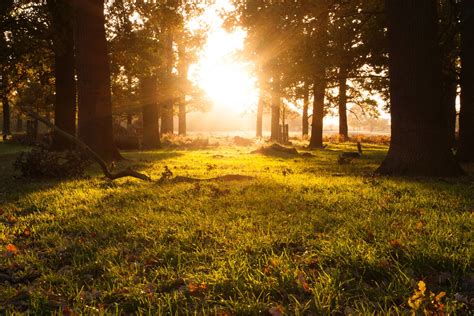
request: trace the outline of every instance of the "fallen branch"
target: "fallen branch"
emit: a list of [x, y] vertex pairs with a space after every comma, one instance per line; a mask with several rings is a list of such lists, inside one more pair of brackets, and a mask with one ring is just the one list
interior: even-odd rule
[[[187, 182], [188, 183], [201, 182], [222, 181], [222, 182], [237, 181], [245, 181], [255, 179], [255, 177], [242, 175], [222, 175], [224, 176], [220, 176], [211, 178], [197, 178], [182, 176], [177, 176], [174, 178], [170, 178], [172, 179], [164, 180], [170, 183], [183, 183]], [[159, 181], [162, 182], [164, 181]]]
[[120, 171], [116, 173], [112, 173], [107, 166], [106, 162], [94, 151], [87, 145], [76, 137], [64, 131], [53, 124], [46, 119], [40, 116], [36, 113], [26, 109], [21, 109], [24, 113], [33, 118], [43, 123], [50, 128], [51, 128], [63, 137], [69, 141], [77, 145], [77, 147], [85, 153], [96, 162], [101, 168], [103, 173], [108, 179], [113, 180], [125, 177], [131, 177], [139, 179], [146, 181], [151, 181], [150, 177], [144, 174], [135, 171], [130, 168]]

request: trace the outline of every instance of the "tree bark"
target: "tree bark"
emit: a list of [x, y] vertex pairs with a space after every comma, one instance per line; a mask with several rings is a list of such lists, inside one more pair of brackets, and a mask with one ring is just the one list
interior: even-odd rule
[[304, 138], [308, 137], [309, 131], [308, 111], [309, 107], [309, 85], [306, 81], [304, 84], [303, 101], [302, 125], [302, 137]]
[[272, 101], [271, 114], [271, 135], [270, 139], [277, 142], [281, 141], [280, 117], [281, 94], [280, 96], [280, 79], [278, 75], [273, 77], [271, 103]]
[[179, 135], [186, 136], [187, 131], [186, 122], [186, 104], [183, 96], [180, 101], [179, 107], [178, 120], [179, 125], [178, 126], [178, 133]]
[[256, 128], [256, 137], [259, 138], [263, 137], [263, 115], [264, 103], [263, 99], [262, 92], [261, 93], [258, 102], [257, 109]]
[[78, 83], [79, 137], [106, 161], [110, 161], [122, 158], [114, 143], [113, 134], [112, 107], [110, 86], [110, 69], [104, 22], [104, 0], [74, 0], [74, 20], [75, 24], [74, 35]]
[[321, 2], [316, 13], [318, 18], [318, 25], [315, 37], [315, 43], [314, 47], [315, 53], [314, 61], [313, 94], [313, 109], [310, 144], [309, 142], [309, 148], [323, 148], [323, 129], [324, 107], [325, 92], [327, 83], [326, 80], [327, 54], [328, 37], [329, 11], [329, 1], [326, 0]]
[[172, 31], [168, 29], [165, 36], [166, 62], [166, 80], [163, 91], [164, 93], [164, 97], [161, 109], [161, 131], [162, 135], [167, 134], [173, 134], [174, 130], [173, 113], [173, 101], [172, 80], [173, 76], [172, 71], [174, 63], [173, 50], [173, 40]]
[[2, 132], [4, 141], [6, 140], [8, 135], [10, 135], [10, 105], [5, 85], [3, 91], [2, 96], [3, 116], [3, 128]]
[[[52, 21], [53, 37], [53, 46], [55, 58], [55, 88], [56, 92], [54, 110], [55, 125], [64, 131], [72, 135], [76, 135], [76, 86], [74, 68], [74, 47], [72, 15], [72, 9], [70, 1], [62, 0], [51, 1], [47, 2]], [[69, 149], [75, 145], [63, 137], [60, 133], [55, 132], [53, 139], [52, 149], [59, 150]]]
[[142, 78], [140, 83], [141, 93], [141, 100], [143, 100], [142, 110], [143, 118], [143, 149], [156, 149], [161, 147], [161, 144], [159, 130], [159, 117], [157, 99], [157, 78], [153, 76]]
[[459, 136], [458, 157], [461, 162], [474, 162], [474, 1], [466, 0], [461, 1], [461, 46], [461, 104], [459, 122]]
[[22, 132], [23, 130], [23, 121], [20, 115], [17, 116], [16, 132]]
[[393, 175], [453, 176], [462, 174], [462, 170], [455, 160], [451, 152], [447, 136], [449, 132], [444, 105], [441, 94], [442, 87], [441, 78], [441, 60], [437, 37], [437, 21], [436, 2], [432, 0], [386, 0], [386, 8], [388, 20], [389, 63], [391, 110], [391, 142], [387, 157], [377, 171], [382, 174]]
[[347, 109], [347, 80], [348, 72], [346, 66], [341, 66], [339, 70], [339, 79], [338, 77], [339, 85], [338, 107], [339, 109], [339, 134], [343, 141], [347, 141], [349, 138], [348, 132]]

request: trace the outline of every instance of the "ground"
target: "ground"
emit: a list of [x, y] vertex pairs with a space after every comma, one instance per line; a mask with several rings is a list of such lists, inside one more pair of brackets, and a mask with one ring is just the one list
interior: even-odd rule
[[[155, 181], [146, 182], [128, 178], [112, 182], [104, 179], [96, 168], [89, 169], [87, 177], [77, 180], [32, 181], [17, 177], [10, 164], [24, 147], [0, 144], [0, 313], [11, 311], [28, 311], [34, 314], [55, 312], [65, 314], [77, 312], [93, 313], [210, 314], [224, 315], [259, 314], [405, 314], [412, 310], [455, 311], [459, 314], [469, 313], [474, 295], [474, 195], [473, 166], [466, 166], [471, 175], [460, 179], [392, 178], [372, 176], [386, 153], [385, 145], [364, 145], [364, 157], [347, 164], [337, 164], [337, 157], [341, 151], [355, 148], [354, 144], [330, 144], [325, 150], [313, 151], [314, 157], [285, 155], [271, 156], [250, 153], [250, 147], [222, 147], [200, 150], [170, 150], [123, 153], [129, 159], [117, 167], [130, 166], [151, 176]], [[242, 181], [185, 183], [158, 182], [167, 165], [174, 175], [206, 178], [227, 174], [240, 174], [256, 177]]]

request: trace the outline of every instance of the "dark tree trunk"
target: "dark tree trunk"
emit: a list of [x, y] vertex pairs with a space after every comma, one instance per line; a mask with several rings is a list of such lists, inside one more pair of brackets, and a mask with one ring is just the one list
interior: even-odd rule
[[173, 134], [174, 130], [173, 117], [173, 104], [171, 100], [167, 100], [162, 104], [161, 119], [161, 133], [164, 134]]
[[347, 109], [347, 79], [348, 73], [346, 67], [342, 66], [339, 70], [339, 76], [338, 80], [339, 88], [338, 104], [339, 112], [339, 134], [343, 141], [347, 141], [349, 138], [348, 132]]
[[280, 78], [274, 75], [272, 84], [271, 107], [271, 135], [270, 139], [277, 142], [281, 141], [280, 117], [280, 107], [281, 103], [280, 88]]
[[[54, 110], [55, 125], [62, 130], [72, 135], [76, 135], [76, 86], [74, 70], [74, 45], [73, 34], [72, 11], [71, 2], [66, 0], [60, 0], [52, 1], [47, 1], [52, 20], [53, 36], [53, 45], [55, 57], [55, 84], [56, 96]], [[56, 132], [54, 134], [52, 148], [58, 150], [68, 149], [75, 146], [67, 139]]]
[[3, 128], [2, 132], [3, 136], [3, 140], [6, 140], [7, 136], [10, 135], [10, 104], [8, 98], [7, 92], [5, 90], [6, 90], [6, 86], [4, 86], [4, 91], [3, 91], [2, 95], [3, 115]]
[[182, 98], [181, 98], [179, 106], [178, 121], [179, 125], [178, 126], [178, 134], [184, 136], [185, 136], [187, 132], [186, 121], [186, 105], [184, 97]]
[[75, 12], [74, 11], [75, 30], [74, 35], [75, 41], [77, 73], [78, 77], [79, 123], [79, 137], [106, 161], [110, 161], [122, 158], [114, 144], [111, 95], [110, 86], [110, 69], [104, 22], [104, 0], [74, 0]]
[[21, 117], [21, 116], [18, 115], [17, 120], [16, 128], [16, 132], [22, 132], [23, 130], [23, 121]]
[[159, 130], [159, 117], [157, 99], [157, 78], [153, 76], [151, 77], [147, 77], [142, 79], [140, 83], [141, 93], [141, 100], [143, 100], [142, 110], [143, 118], [143, 149], [153, 149], [160, 148], [161, 146]]
[[169, 28], [166, 32], [165, 42], [166, 58], [166, 80], [163, 91], [164, 93], [164, 97], [161, 109], [161, 131], [162, 135], [167, 134], [173, 134], [174, 130], [173, 114], [173, 96], [172, 85], [171, 81], [173, 76], [172, 71], [174, 63], [173, 50], [173, 37], [172, 32]]
[[459, 121], [459, 136], [458, 157], [460, 161], [467, 162], [474, 162], [474, 1], [470, 0], [463, 0], [461, 3], [461, 44], [461, 105]]
[[317, 76], [314, 82], [313, 91], [314, 100], [313, 101], [313, 110], [311, 130], [311, 136], [310, 141], [309, 148], [323, 148], [323, 130], [324, 108], [324, 101], [325, 97], [326, 81], [322, 74], [322, 76]]
[[437, 21], [436, 2], [432, 0], [386, 0], [386, 8], [388, 19], [389, 64], [390, 80], [391, 115], [391, 142], [387, 157], [377, 171], [382, 174], [397, 175], [452, 176], [461, 174], [462, 170], [453, 157], [448, 141], [448, 127], [444, 105], [441, 94], [442, 87], [441, 78], [441, 61], [437, 38]]
[[128, 113], [127, 116], [127, 126], [129, 129], [132, 125], [133, 121], [133, 115], [130, 113]]
[[314, 46], [315, 54], [314, 60], [313, 97], [313, 110], [310, 141], [309, 148], [323, 148], [323, 129], [324, 107], [325, 92], [327, 83], [326, 80], [327, 53], [328, 37], [327, 33], [329, 21], [329, 1], [325, 0], [326, 1], [321, 1], [317, 11], [318, 21], [317, 31], [315, 37], [316, 42]]
[[256, 137], [257, 137], [261, 138], [263, 135], [263, 114], [264, 104], [263, 97], [261, 94], [258, 101], [257, 111], [256, 126]]
[[309, 85], [306, 81], [304, 84], [303, 101], [302, 125], [302, 134], [303, 138], [304, 138], [308, 137], [309, 129], [308, 113], [309, 105]]

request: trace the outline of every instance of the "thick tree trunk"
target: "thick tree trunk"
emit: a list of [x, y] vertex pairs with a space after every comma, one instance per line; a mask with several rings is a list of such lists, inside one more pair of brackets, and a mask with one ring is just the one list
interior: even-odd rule
[[142, 110], [143, 118], [143, 149], [153, 149], [160, 148], [161, 146], [159, 130], [159, 122], [157, 98], [157, 78], [153, 76], [151, 77], [142, 78], [140, 83], [141, 93], [141, 100], [143, 100]]
[[273, 77], [272, 87], [271, 104], [271, 135], [270, 139], [277, 142], [281, 141], [280, 117], [281, 96], [280, 93], [280, 79], [278, 75]]
[[110, 161], [122, 158], [113, 142], [113, 132], [112, 109], [110, 85], [110, 69], [104, 22], [104, 0], [74, 0], [75, 10], [74, 14], [75, 28], [74, 36], [75, 40], [77, 73], [78, 77], [79, 123], [79, 137], [106, 161]]
[[169, 28], [166, 32], [165, 40], [166, 60], [166, 81], [164, 85], [165, 86], [163, 90], [164, 94], [164, 98], [162, 103], [161, 112], [161, 131], [162, 135], [167, 134], [173, 134], [174, 130], [173, 114], [173, 96], [172, 85], [171, 81], [173, 76], [172, 71], [174, 63], [173, 48], [173, 36], [172, 32]]
[[397, 175], [452, 176], [462, 174], [462, 170], [453, 157], [448, 141], [448, 127], [444, 105], [441, 94], [441, 61], [437, 38], [437, 21], [436, 2], [431, 0], [386, 0], [386, 7], [388, 19], [390, 88], [391, 108], [391, 141], [388, 155], [377, 171], [382, 174]]
[[314, 47], [316, 55], [314, 58], [313, 98], [313, 112], [309, 148], [323, 148], [323, 129], [324, 107], [325, 92], [327, 83], [326, 80], [327, 53], [328, 37], [327, 33], [329, 21], [329, 1], [321, 1], [321, 2], [317, 10], [318, 22], [317, 34], [315, 35], [316, 41]]
[[338, 80], [339, 90], [338, 102], [339, 116], [339, 134], [343, 141], [347, 141], [349, 138], [348, 132], [347, 109], [347, 79], [348, 73], [346, 67], [342, 66], [339, 70], [339, 76]]
[[[74, 70], [74, 42], [73, 38], [72, 9], [70, 1], [62, 0], [51, 1], [47, 2], [52, 19], [53, 37], [53, 43], [55, 58], [55, 82], [56, 96], [54, 110], [55, 125], [62, 130], [72, 135], [76, 135], [76, 86]], [[75, 145], [55, 131], [52, 148], [58, 150], [69, 149]]]
[[458, 157], [460, 161], [467, 162], [474, 162], [474, 1], [470, 0], [463, 0], [461, 3], [461, 44], [461, 105], [459, 121], [459, 136]]
[[309, 85], [306, 81], [304, 84], [303, 101], [302, 125], [302, 137], [304, 138], [308, 137], [309, 131], [308, 111], [309, 107]]

